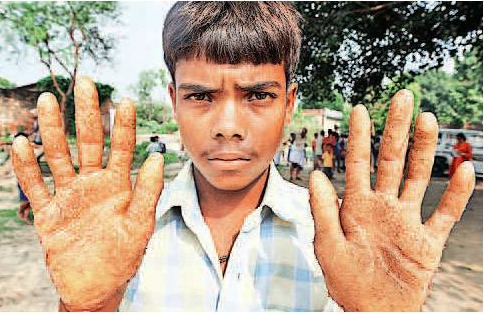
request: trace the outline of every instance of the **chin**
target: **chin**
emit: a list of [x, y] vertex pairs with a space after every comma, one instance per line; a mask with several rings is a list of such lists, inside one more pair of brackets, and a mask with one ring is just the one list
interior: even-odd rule
[[250, 184], [255, 180], [250, 178], [238, 176], [233, 176], [235, 177], [225, 177], [222, 179], [214, 178], [213, 180], [209, 180], [210, 184], [216, 188], [220, 190], [231, 191], [238, 191], [243, 189], [250, 185]]
[[215, 188], [220, 190], [231, 191], [238, 191], [243, 189], [247, 187], [256, 181], [262, 175], [269, 165], [265, 167], [254, 169], [221, 170], [217, 170], [211, 169], [211, 167], [207, 165], [207, 167], [198, 167], [195, 165], [206, 181]]

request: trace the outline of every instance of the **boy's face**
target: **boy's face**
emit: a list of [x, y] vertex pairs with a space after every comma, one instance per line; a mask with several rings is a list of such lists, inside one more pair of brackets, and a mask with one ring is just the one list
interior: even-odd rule
[[177, 62], [175, 76], [176, 86], [170, 85], [169, 90], [176, 119], [178, 123], [183, 142], [197, 169], [213, 187], [223, 190], [239, 190], [246, 187], [260, 177], [268, 167], [282, 138], [284, 123], [289, 123], [293, 108], [297, 85], [292, 85], [286, 91], [286, 80], [283, 66], [271, 64], [254, 65], [250, 64], [217, 64], [198, 59], [190, 59]]

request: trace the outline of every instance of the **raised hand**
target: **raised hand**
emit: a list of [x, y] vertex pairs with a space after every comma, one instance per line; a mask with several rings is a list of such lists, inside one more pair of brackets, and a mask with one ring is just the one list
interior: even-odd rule
[[399, 189], [403, 171], [414, 102], [411, 91], [401, 90], [392, 98], [379, 155], [377, 179], [374, 191], [370, 185], [370, 138], [371, 126], [368, 114], [364, 106], [356, 106], [350, 114], [350, 131], [346, 161], [346, 189], [341, 207], [336, 192], [328, 179], [320, 172], [313, 172], [310, 181], [310, 201], [315, 223], [315, 252], [324, 273], [328, 290], [333, 299], [347, 311], [419, 311], [428, 294], [430, 282], [440, 260], [445, 242], [455, 222], [459, 220], [474, 187], [474, 171], [471, 162], [464, 162], [453, 176], [436, 210], [424, 224], [421, 220], [421, 204], [430, 178], [439, 129], [435, 118], [431, 113], [423, 113], [418, 116], [415, 127], [413, 144], [409, 156], [408, 172], [400, 196]]
[[80, 168], [79, 174], [75, 173], [62, 124], [58, 103], [54, 95], [47, 93], [40, 95], [37, 105], [46, 158], [55, 182], [55, 196], [50, 195], [42, 177], [32, 149], [24, 137], [17, 138], [13, 145], [13, 166], [21, 186], [30, 201], [35, 213], [35, 226], [45, 253], [46, 262], [53, 282], [66, 308], [71, 311], [92, 310], [98, 309], [109, 299], [134, 275], [139, 265], [154, 227], [154, 209], [163, 187], [163, 158], [161, 154], [151, 155], [141, 169], [133, 192], [130, 177], [130, 170], [135, 144], [135, 110], [132, 101], [123, 100], [117, 108], [109, 162], [106, 168], [102, 170], [102, 156], [104, 139], [96, 87], [90, 79], [82, 77], [77, 79], [75, 91], [76, 126]]

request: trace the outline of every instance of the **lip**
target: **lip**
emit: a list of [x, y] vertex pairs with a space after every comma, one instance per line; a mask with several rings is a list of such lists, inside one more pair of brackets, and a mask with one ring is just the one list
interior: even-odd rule
[[248, 161], [251, 159], [250, 156], [244, 153], [240, 152], [216, 152], [209, 154], [208, 159], [210, 161], [217, 161], [215, 160], [224, 161], [238, 161], [236, 160]]
[[248, 155], [240, 152], [218, 152], [208, 155], [208, 161], [212, 166], [221, 170], [233, 170], [247, 166], [251, 159]]

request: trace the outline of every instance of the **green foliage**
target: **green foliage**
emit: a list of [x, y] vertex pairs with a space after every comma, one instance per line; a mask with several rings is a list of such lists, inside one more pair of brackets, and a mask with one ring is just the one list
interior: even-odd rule
[[322, 100], [315, 100], [315, 101], [308, 99], [303, 98], [301, 101], [302, 105], [302, 108], [307, 109], [319, 109], [326, 108], [339, 111], [342, 111], [344, 106], [345, 101], [343, 95], [335, 90], [333, 90], [329, 98]]
[[163, 123], [158, 123], [157, 121], [141, 119], [137, 119], [137, 126], [140, 128], [148, 130], [149, 133], [156, 133], [167, 134], [172, 133], [178, 131], [178, 127], [177, 123], [173, 120], [169, 120]]
[[[66, 119], [68, 123], [68, 133], [72, 135], [76, 134], [75, 124], [75, 120], [74, 99], [73, 95], [71, 94], [66, 103]], [[61, 97], [58, 91], [55, 87], [52, 78], [49, 76], [42, 79], [37, 82], [37, 86], [38, 90], [43, 92], [46, 91], [53, 93], [56, 97], [59, 102]], [[115, 89], [111, 86], [103, 83], [95, 82], [98, 92], [98, 94], [100, 105], [106, 100], [111, 98], [111, 95]], [[56, 76], [56, 81], [60, 86], [62, 90], [66, 90], [69, 85], [71, 80], [67, 78], [60, 76]]]
[[[396, 83], [392, 83], [384, 87], [378, 99], [375, 100], [374, 103], [366, 104], [370, 117], [374, 124], [374, 131], [383, 134], [390, 104], [391, 98], [402, 88], [400, 84]], [[421, 93], [420, 86], [415, 83], [408, 83], [405, 88], [411, 90], [414, 96], [414, 107], [412, 119], [412, 124], [414, 124], [416, 118], [421, 111], [419, 106], [421, 101]]]
[[0, 88], [5, 89], [10, 89], [16, 87], [16, 85], [8, 80], [4, 78], [0, 77]]
[[9, 231], [17, 230], [21, 226], [25, 224], [17, 217], [17, 210], [15, 209], [8, 209], [4, 210], [0, 210], [0, 234]]
[[291, 122], [285, 129], [284, 135], [284, 139], [289, 138], [289, 134], [292, 132], [296, 133], [300, 133], [302, 128], [305, 127], [308, 129], [307, 138], [307, 143], [309, 146], [312, 139], [314, 133], [318, 132], [322, 129], [321, 125], [314, 116], [304, 116], [302, 112], [302, 108], [298, 107], [292, 117]]
[[162, 123], [171, 117], [171, 107], [168, 105], [154, 100], [153, 95], [154, 91], [159, 88], [165, 90], [168, 82], [166, 70], [162, 69], [158, 70], [146, 70], [139, 73], [137, 83], [131, 86], [130, 89], [135, 93], [137, 98], [136, 107], [138, 121], [146, 120], [151, 121], [155, 121], [159, 123]]
[[[9, 38], [1, 44], [9, 46], [8, 50], [20, 55], [24, 52], [29, 50], [37, 55], [40, 63], [44, 65], [54, 80], [55, 74], [58, 70], [71, 79], [75, 79], [80, 62], [88, 59], [92, 60], [97, 64], [111, 60], [111, 53], [115, 44], [115, 32], [109, 33], [103, 27], [118, 24], [118, 19], [121, 13], [117, 2], [77, 2], [68, 1], [64, 2], [0, 2], [0, 26], [2, 30], [2, 38]], [[60, 84], [56, 89], [61, 111], [65, 115], [64, 119], [67, 133], [75, 132], [69, 120], [73, 115], [71, 106], [70, 112], [67, 112], [66, 103], [71, 96], [74, 84]]]
[[455, 74], [451, 75], [441, 71], [430, 71], [423, 75], [419, 76], [416, 80], [421, 87], [423, 96], [421, 107], [423, 111], [429, 111], [434, 113], [441, 124], [446, 124], [458, 128], [463, 127], [465, 123], [481, 123], [483, 118], [482, 77], [482, 51], [479, 57], [477, 50], [464, 55], [463, 59], [457, 61]]
[[[334, 88], [343, 94], [352, 104], [363, 103], [372, 103], [373, 99], [379, 99], [383, 88], [381, 84], [384, 78], [397, 78], [395, 83], [399, 89], [409, 83], [400, 79], [406, 66], [413, 62], [414, 68], [410, 74], [421, 73], [430, 68], [439, 68], [443, 63], [445, 53], [454, 56], [461, 48], [475, 46], [482, 53], [482, 2], [410, 2], [382, 1], [372, 2], [348, 1], [300, 2], [296, 1], [294, 4], [304, 19], [302, 23], [303, 33], [301, 56], [296, 78], [299, 84], [299, 94], [309, 102], [317, 103], [327, 99], [331, 100]], [[370, 94], [372, 98], [364, 98]]]
[[109, 61], [111, 57], [110, 53], [115, 43], [115, 37], [102, 30], [102, 27], [117, 23], [121, 12], [117, 2], [9, 2], [0, 4], [0, 20], [2, 24], [2, 29], [12, 40], [6, 43], [19, 54], [26, 47], [34, 49], [42, 63], [52, 65], [56, 64], [61, 66], [68, 74], [72, 75], [72, 68], [77, 66], [74, 54], [75, 46], [79, 45], [79, 55], [80, 59], [90, 58], [96, 62]]
[[[149, 155], [150, 154], [146, 150], [150, 142], [146, 141], [148, 142], [143, 142], [139, 144], [136, 144], [134, 156], [133, 158], [132, 169], [139, 169]], [[163, 153], [164, 160], [164, 164], [167, 165], [171, 163], [178, 162], [178, 156], [176, 152], [171, 152], [167, 151], [164, 155]]]
[[436, 117], [439, 123], [462, 129], [465, 123], [481, 123], [483, 118], [482, 75], [482, 51], [475, 49], [465, 54], [456, 61], [456, 72], [452, 75], [440, 70], [431, 70], [414, 78], [408, 75], [403, 77], [401, 82], [388, 84], [380, 94], [379, 98], [367, 106], [376, 131], [383, 132], [391, 98], [402, 86], [412, 91], [414, 95], [415, 105], [413, 115], [413, 123], [419, 113], [423, 111], [432, 112]]

